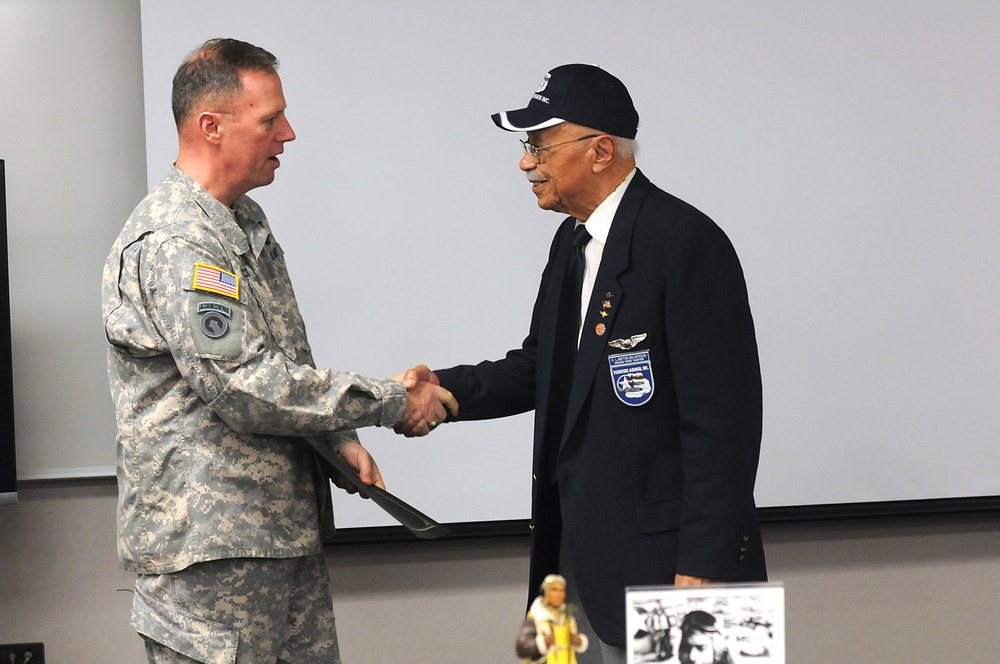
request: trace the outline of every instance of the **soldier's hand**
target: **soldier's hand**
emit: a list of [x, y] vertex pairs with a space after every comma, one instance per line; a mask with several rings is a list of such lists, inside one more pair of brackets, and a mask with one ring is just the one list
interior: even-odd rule
[[[382, 489], [386, 488], [376, 463], [372, 456], [360, 443], [352, 441], [347, 443], [341, 447], [338, 453], [341, 458], [358, 471], [359, 476], [363, 483], [370, 485], [374, 484]], [[357, 490], [352, 484], [347, 487], [339, 485], [351, 494]]]

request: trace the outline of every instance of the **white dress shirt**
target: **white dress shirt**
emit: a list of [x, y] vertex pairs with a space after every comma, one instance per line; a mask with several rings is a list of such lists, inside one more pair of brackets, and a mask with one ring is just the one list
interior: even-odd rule
[[634, 168], [616, 189], [599, 205], [585, 222], [578, 221], [577, 225], [584, 223], [592, 239], [585, 247], [584, 251], [585, 259], [585, 268], [581, 292], [580, 315], [581, 326], [578, 332], [578, 346], [582, 333], [583, 321], [585, 320], [593, 289], [600, 266], [611, 225], [625, 191], [636, 173]]

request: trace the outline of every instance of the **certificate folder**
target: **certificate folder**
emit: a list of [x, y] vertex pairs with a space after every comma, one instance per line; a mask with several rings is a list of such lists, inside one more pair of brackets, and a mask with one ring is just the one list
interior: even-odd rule
[[360, 478], [357, 472], [336, 453], [321, 443], [309, 441], [316, 452], [332, 465], [356, 487], [361, 495], [370, 499], [404, 526], [413, 534], [423, 539], [437, 539], [448, 534], [448, 529], [387, 491], [377, 486], [365, 484]]

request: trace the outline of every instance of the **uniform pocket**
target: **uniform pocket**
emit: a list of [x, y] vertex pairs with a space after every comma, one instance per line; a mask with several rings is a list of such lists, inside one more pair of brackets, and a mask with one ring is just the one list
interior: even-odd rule
[[240, 633], [236, 628], [202, 618], [167, 605], [137, 591], [134, 596], [131, 625], [139, 634], [196, 661], [208, 664], [235, 664]]

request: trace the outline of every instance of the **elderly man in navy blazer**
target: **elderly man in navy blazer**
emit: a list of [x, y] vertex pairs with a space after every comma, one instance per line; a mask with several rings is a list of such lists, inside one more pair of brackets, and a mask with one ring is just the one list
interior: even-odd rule
[[634, 165], [638, 114], [623, 82], [596, 66], [569, 63], [548, 72], [525, 108], [493, 115], [494, 122], [504, 130], [528, 133], [521, 164], [540, 207], [566, 215], [553, 240], [525, 340], [502, 359], [436, 371], [437, 378], [462, 404], [459, 420], [489, 419], [535, 410], [530, 588], [533, 596], [545, 574], [558, 572], [567, 578], [600, 642], [605, 662], [625, 661], [625, 587], [638, 585], [765, 581], [765, 560], [753, 494], [761, 439], [762, 399], [757, 345], [743, 272], [734, 248], [722, 230], [699, 210], [654, 186]]

